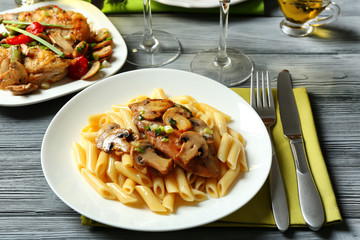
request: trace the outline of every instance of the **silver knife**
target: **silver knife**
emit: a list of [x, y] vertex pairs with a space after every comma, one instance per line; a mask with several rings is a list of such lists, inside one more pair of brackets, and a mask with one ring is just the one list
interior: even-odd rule
[[305, 148], [303, 141], [300, 121], [298, 111], [293, 92], [291, 81], [291, 75], [287, 70], [283, 70], [278, 76], [277, 88], [278, 92], [278, 98], [281, 120], [284, 134], [289, 140], [293, 157], [295, 162], [299, 199], [301, 211], [304, 219], [309, 228], [315, 231], [322, 227], [324, 220], [324, 211], [322, 202], [308, 166]]

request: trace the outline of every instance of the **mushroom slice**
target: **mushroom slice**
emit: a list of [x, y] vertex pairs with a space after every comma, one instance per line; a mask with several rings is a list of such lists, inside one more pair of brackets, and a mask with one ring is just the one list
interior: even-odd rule
[[211, 130], [207, 124], [202, 120], [198, 118], [191, 118], [189, 119], [192, 125], [192, 127], [190, 130], [198, 133], [205, 138], [208, 144], [214, 142], [214, 138], [212, 134], [208, 132], [211, 132]]
[[74, 59], [75, 58], [78, 57], [82, 55], [85, 55], [89, 46], [90, 45], [85, 42], [87, 41], [81, 41], [74, 49], [72, 54]]
[[108, 45], [98, 50], [93, 52], [93, 55], [95, 59], [107, 57], [111, 55], [112, 51], [112, 46], [110, 45]]
[[179, 152], [177, 155], [175, 160], [181, 162], [181, 164], [186, 166], [193, 158], [197, 157], [206, 158], [208, 155], [208, 151], [209, 151], [207, 142], [206, 141], [200, 134], [192, 131], [188, 131], [180, 135], [180, 139], [183, 143]]
[[128, 142], [136, 139], [133, 135], [131, 130], [120, 128], [120, 125], [119, 125], [115, 123], [109, 123], [102, 127], [98, 132], [96, 136], [95, 141], [97, 148], [106, 152], [107, 153], [111, 153], [112, 151], [123, 152], [127, 153], [130, 152], [131, 146], [132, 145]]
[[[8, 86], [15, 85], [24, 84], [28, 83], [28, 74], [26, 69], [23, 64], [22, 64], [18, 62], [12, 62], [10, 61], [8, 66], [9, 70], [0, 75], [0, 79], [2, 79], [1, 83], [0, 84], [0, 89], [4, 89]], [[3, 72], [3, 64], [5, 60], [4, 60], [1, 67], [1, 68]], [[6, 65], [7, 61], [5, 64]]]
[[108, 45], [112, 44], [112, 40], [107, 40], [100, 42], [93, 47], [92, 46], [92, 50], [95, 50], [100, 49]]
[[51, 42], [50, 38], [45, 34], [43, 33], [37, 33], [36, 36], [37, 36], [47, 41], [47, 42]]
[[146, 140], [139, 140], [131, 149], [130, 154], [135, 163], [136, 164], [142, 166], [149, 166], [155, 169], [160, 173], [164, 175], [169, 173], [172, 170], [173, 166], [173, 160], [171, 159], [164, 158], [160, 156], [155, 152], [155, 148], [154, 147], [151, 143]]
[[29, 94], [33, 92], [38, 89], [38, 86], [32, 83], [27, 83], [29, 84], [15, 85], [7, 86], [6, 89], [7, 90], [11, 91], [14, 95], [24, 95]]
[[195, 158], [190, 161], [188, 165], [184, 166], [185, 165], [178, 164], [188, 171], [193, 173], [199, 176], [206, 177], [211, 177], [216, 178], [220, 176], [220, 168], [221, 162], [217, 157], [215, 148], [213, 144], [209, 144], [208, 146], [209, 148], [209, 152], [207, 157], [206, 158], [198, 157]]
[[165, 124], [175, 125], [180, 131], [186, 131], [188, 130], [193, 126], [188, 118], [190, 118], [192, 114], [187, 110], [181, 107], [172, 107], [174, 108], [170, 108], [164, 113], [163, 118], [163, 120]]
[[107, 38], [111, 36], [109, 30], [107, 28], [104, 28], [100, 29], [96, 32], [95, 41], [98, 42], [102, 41]]
[[101, 66], [101, 65], [100, 61], [95, 61], [92, 65], [91, 67], [86, 74], [81, 77], [81, 79], [85, 80], [95, 75], [99, 70]]
[[140, 115], [143, 119], [149, 120], [153, 120], [162, 116], [165, 111], [171, 107], [175, 105], [174, 104], [171, 100], [165, 99], [152, 99], [148, 98], [144, 100], [143, 101], [130, 104], [129, 107], [134, 114], [137, 119]]
[[68, 57], [72, 56], [72, 54], [74, 50], [70, 43], [65, 39], [57, 32], [53, 33], [54, 34], [49, 35], [50, 40], [55, 44], [56, 44], [62, 49], [65, 56]]

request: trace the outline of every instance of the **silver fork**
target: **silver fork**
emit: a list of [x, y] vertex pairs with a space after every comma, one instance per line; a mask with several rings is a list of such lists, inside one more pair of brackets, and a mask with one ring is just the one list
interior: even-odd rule
[[[288, 206], [285, 191], [281, 174], [278, 164], [277, 158], [274, 149], [273, 142], [271, 133], [271, 129], [273, 125], [276, 121], [276, 115], [274, 101], [271, 86], [269, 75], [268, 71], [266, 71], [266, 76], [264, 76], [264, 72], [261, 72], [261, 89], [260, 86], [260, 81], [259, 72], [256, 72], [256, 86], [257, 90], [255, 95], [254, 78], [254, 73], [252, 73], [251, 78], [251, 93], [250, 101], [251, 105], [261, 118], [266, 126], [271, 141], [272, 149], [272, 162], [271, 169], [269, 177], [270, 187], [270, 191], [272, 206], [273, 213], [275, 221], [277, 226], [280, 231], [286, 231], [289, 225], [289, 219]], [[265, 88], [265, 79], [266, 81], [267, 88]]]

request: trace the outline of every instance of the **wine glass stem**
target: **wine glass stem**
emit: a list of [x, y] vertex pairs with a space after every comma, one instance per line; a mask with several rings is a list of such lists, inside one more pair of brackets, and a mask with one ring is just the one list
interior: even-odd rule
[[142, 43], [141, 41], [140, 47], [147, 51], [152, 51], [157, 47], [158, 43], [158, 42], [154, 36], [153, 37], [152, 25], [151, 6], [151, 0], [143, 0], [143, 6], [144, 22], [145, 28]]
[[230, 64], [230, 60], [227, 54], [226, 47], [227, 49], [227, 38], [228, 20], [230, 4], [230, 0], [220, 0], [220, 38], [218, 52], [217, 56], [215, 60], [217, 65], [221, 66], [225, 66], [229, 64]]

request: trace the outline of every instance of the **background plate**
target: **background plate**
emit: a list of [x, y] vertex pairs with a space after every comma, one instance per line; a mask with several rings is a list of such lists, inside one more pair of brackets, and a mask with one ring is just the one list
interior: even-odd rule
[[[24, 96], [14, 96], [10, 91], [0, 90], [0, 106], [12, 106], [10, 107], [29, 105], [45, 101], [78, 91], [115, 73], [122, 67], [126, 60], [127, 54], [127, 50], [126, 45], [122, 37], [118, 31], [108, 18], [96, 7], [93, 5], [84, 1], [77, 1], [64, 0], [60, 1], [43, 2], [6, 11], [8, 13], [26, 11], [31, 11], [41, 6], [52, 4], [54, 4], [66, 10], [71, 10], [82, 13], [87, 18], [89, 23], [91, 23], [96, 30], [102, 28], [108, 28], [113, 38], [113, 51], [111, 59], [110, 58], [111, 67], [102, 69], [93, 77], [86, 81], [84, 80], [70, 80], [69, 78], [65, 78], [56, 83], [52, 84], [50, 89], [37, 91], [32, 94]], [[0, 14], [6, 13], [5, 12], [1, 12]]]
[[[48, 127], [43, 140], [41, 154], [41, 161], [44, 174], [50, 186], [60, 199], [76, 211], [94, 220], [111, 226], [140, 231], [166, 231], [184, 229], [201, 225], [217, 220], [235, 211], [251, 200], [264, 183], [269, 173], [271, 162], [271, 145], [265, 126], [257, 114], [246, 101], [231, 90], [215, 81], [193, 73], [169, 69], [144, 69], [117, 74], [84, 90], [71, 99], [56, 115]], [[152, 212], [148, 208], [141, 209], [125, 206], [119, 202], [103, 199], [82, 177], [78, 171], [72, 155], [72, 142], [80, 140], [80, 130], [87, 125], [87, 117], [92, 114], [101, 113], [110, 110], [113, 104], [124, 104], [137, 95], [151, 95], [153, 88], [163, 88], [167, 96], [190, 95], [200, 102], [204, 102], [224, 112], [232, 117], [231, 127], [241, 133], [247, 141], [246, 150], [250, 171], [241, 175], [238, 181], [226, 196], [218, 199], [209, 199], [200, 203], [177, 207], [174, 214], [166, 215], [159, 215]]]

